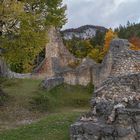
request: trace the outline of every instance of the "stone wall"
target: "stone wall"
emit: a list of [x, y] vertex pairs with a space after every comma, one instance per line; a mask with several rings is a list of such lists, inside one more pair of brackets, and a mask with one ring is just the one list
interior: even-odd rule
[[109, 77], [116, 77], [120, 75], [126, 75], [132, 73], [139, 73], [140, 71], [140, 52], [138, 51], [133, 51], [129, 49], [130, 47], [130, 45], [128, 41], [127, 40], [119, 39], [114, 39], [111, 43], [109, 52], [108, 53], [104, 59], [102, 63], [103, 64], [97, 65], [93, 70], [93, 76], [94, 74], [93, 83], [95, 84], [95, 88], [96, 87], [100, 86], [101, 83]]
[[31, 73], [23, 74], [12, 72], [8, 67], [6, 63], [2, 57], [0, 57], [0, 77], [14, 78], [24, 79], [25, 78], [30, 78], [34, 77]]
[[66, 71], [63, 72], [64, 82], [68, 84], [75, 85], [83, 85], [85, 86], [89, 84], [89, 83], [93, 83], [93, 76], [94, 78], [93, 72], [93, 68], [95, 68], [96, 64], [94, 61], [88, 58], [86, 58], [82, 60], [80, 65], [75, 68], [70, 68]]
[[96, 87], [100, 86], [101, 83], [109, 77], [122, 75], [126, 75], [129, 73], [139, 73], [140, 71], [140, 52], [136, 51], [133, 51], [129, 49], [130, 45], [128, 41], [126, 40], [118, 39], [114, 39], [116, 40], [113, 40], [110, 46], [110, 49], [108, 53], [101, 64], [96, 64], [93, 60], [89, 59], [85, 59], [81, 61], [81, 63], [77, 68], [66, 71], [64, 69], [64, 73], [63, 75], [66, 83], [74, 85], [77, 84], [86, 85], [89, 83], [93, 83], [95, 86]]
[[[92, 83], [98, 88], [102, 82], [103, 81], [112, 76], [124, 75], [129, 73], [133, 73], [140, 72], [140, 59], [139, 57], [140, 53], [135, 51], [129, 50], [130, 45], [128, 41], [127, 40], [117, 39], [113, 40], [111, 44], [110, 49], [108, 53], [105, 58], [101, 64], [97, 64], [92, 60], [88, 58], [84, 59], [78, 59], [73, 56], [67, 49], [64, 45], [60, 34], [58, 30], [57, 30], [53, 27], [51, 27], [48, 31], [48, 35], [49, 41], [46, 46], [46, 55], [44, 61], [30, 74], [18, 74], [10, 71], [4, 70], [4, 65], [1, 71], [5, 71], [5, 73], [7, 73], [9, 77], [22, 78], [39, 78], [44, 79], [56, 77], [63, 77], [65, 83], [73, 85], [79, 84], [84, 86], [90, 84], [88, 83]], [[68, 65], [77, 61], [80, 61], [80, 63], [76, 68], [72, 68]], [[6, 67], [5, 63], [1, 62], [1, 60], [0, 59], [0, 64], [2, 67], [3, 63]], [[4, 76], [6, 76], [4, 74], [0, 74]]]
[[109, 52], [101, 65], [99, 65], [95, 72], [97, 74], [96, 81], [98, 83], [95, 83], [96, 87], [91, 102], [91, 111], [88, 113], [80, 117], [80, 118], [75, 124], [71, 125], [71, 140], [140, 140], [140, 51], [135, 51], [129, 50], [129, 44], [127, 40], [122, 40], [118, 39], [112, 41]]
[[1, 56], [0, 57], [0, 77], [3, 76], [4, 77], [8, 76], [8, 72], [9, 72], [8, 68], [5, 62]]
[[50, 90], [59, 85], [63, 84], [64, 82], [64, 78], [60, 77], [54, 77], [52, 78], [48, 78], [43, 81], [42, 82], [41, 86], [47, 90], [49, 91]]
[[42, 75], [47, 77], [50, 78], [56, 75], [56, 73], [62, 69], [62, 67], [64, 67], [68, 65], [71, 61], [75, 61], [76, 58], [67, 50], [63, 43], [63, 41], [62, 39], [59, 31], [53, 27], [52, 26], [49, 30], [48, 28], [48, 37], [49, 41], [46, 45], [46, 51], [45, 51], [46, 53], [44, 61], [34, 70], [33, 74], [36, 75]]
[[[88, 58], [79, 60], [75, 58], [68, 51], [63, 44], [60, 34], [53, 29], [50, 34], [51, 42], [47, 45], [46, 50], [46, 57], [45, 59], [39, 68], [37, 74], [38, 76], [39, 71], [44, 71], [40, 73], [44, 76], [49, 78], [53, 77], [60, 76], [64, 78], [64, 82], [68, 84], [75, 85], [77, 84], [86, 86], [90, 83], [93, 83], [95, 87], [99, 87], [101, 83], [109, 77], [121, 75], [125, 75], [129, 73], [133, 73], [140, 72], [140, 61], [139, 57], [140, 53], [135, 51], [129, 50], [130, 45], [128, 41], [127, 40], [117, 39], [113, 40], [110, 46], [110, 49], [108, 53], [101, 64], [98, 64], [92, 60]], [[69, 63], [77, 61], [77, 60], [81, 62], [80, 63], [77, 67], [73, 68], [69, 67]]]
[[95, 90], [94, 95], [91, 101], [91, 112], [88, 113], [84, 115], [80, 118], [78, 122], [77, 122], [71, 126], [71, 140], [125, 140], [139, 140], [140, 138], [140, 73], [138, 74], [131, 74], [123, 76], [108, 79], [108, 80], [103, 83], [99, 89]]

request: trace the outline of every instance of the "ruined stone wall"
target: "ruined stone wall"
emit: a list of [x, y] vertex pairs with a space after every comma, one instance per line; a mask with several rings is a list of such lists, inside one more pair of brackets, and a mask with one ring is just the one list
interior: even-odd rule
[[78, 85], [77, 84], [86, 86], [90, 83], [94, 84], [95, 88], [98, 88], [103, 81], [110, 77], [114, 76], [125, 75], [129, 73], [136, 73], [140, 72], [140, 67], [139, 52], [134, 52], [136, 51], [129, 50], [130, 45], [128, 41], [127, 40], [117, 39], [113, 40], [110, 46], [110, 49], [108, 53], [101, 64], [98, 64], [92, 60], [88, 58], [82, 60], [81, 58], [80, 63], [77, 67], [73, 68], [69, 67], [69, 62], [73, 62], [77, 60], [76, 58], [75, 58], [71, 55], [63, 44], [62, 40], [58, 33], [57, 34], [54, 30], [50, 33], [53, 38], [51, 38], [51, 42], [46, 49], [46, 58], [44, 62], [43, 67], [40, 67], [40, 70], [44, 69], [43, 70], [46, 74], [45, 76], [49, 78], [59, 76], [57, 77], [61, 76], [64, 78], [64, 82], [68, 84], [74, 85]]
[[93, 94], [93, 97], [91, 101], [91, 111], [88, 113], [80, 117], [80, 118], [75, 124], [71, 125], [71, 140], [140, 140], [140, 51], [135, 51], [129, 50], [129, 44], [127, 40], [116, 39], [112, 41], [109, 52], [101, 65], [97, 68], [99, 72], [95, 71], [98, 75], [98, 79], [96, 79], [97, 82], [95, 90]]
[[102, 64], [97, 66], [93, 71], [94, 71], [93, 73], [95, 78], [95, 82], [94, 82], [96, 87], [100, 86], [101, 83], [109, 77], [114, 77], [126, 75], [132, 73], [139, 73], [140, 71], [140, 52], [138, 51], [133, 51], [129, 49], [130, 47], [130, 43], [126, 40], [120, 39], [116, 39], [111, 42], [110, 49], [108, 53], [102, 63]]
[[[40, 78], [44, 79], [63, 76], [62, 77], [64, 78], [64, 82], [68, 84], [77, 85], [75, 84], [85, 85], [83, 86], [90, 84], [88, 83], [93, 83], [97, 88], [99, 87], [101, 83], [109, 77], [123, 75], [127, 74], [131, 72], [132, 73], [140, 72], [140, 61], [139, 57], [138, 57], [140, 53], [135, 51], [129, 50], [130, 45], [128, 41], [126, 40], [116, 39], [112, 41], [110, 49], [108, 53], [101, 64], [97, 64], [92, 60], [87, 58], [82, 60], [83, 59], [78, 59], [73, 56], [67, 49], [64, 45], [60, 34], [59, 31], [53, 27], [49, 29], [48, 30], [48, 35], [49, 41], [46, 46], [46, 55], [44, 61], [30, 74], [24, 74], [20, 75], [10, 71], [9, 72], [10, 77], [22, 78], [26, 77], [31, 78]], [[76, 62], [77, 60], [81, 62], [76, 68], [72, 68], [68, 65], [72, 62]]]
[[9, 72], [8, 68], [5, 62], [1, 56], [0, 57], [0, 77], [3, 76], [4, 77], [8, 76], [8, 72]]
[[62, 75], [64, 78], [64, 82], [72, 85], [83, 85], [85, 86], [89, 84], [89, 83], [93, 83], [93, 69], [96, 65], [96, 63], [92, 60], [88, 58], [82, 60], [80, 65], [73, 69], [68, 68], [70, 69], [68, 71], [64, 71], [63, 75]]
[[110, 46], [110, 49], [108, 53], [101, 64], [96, 64], [93, 60], [87, 59], [85, 60], [87, 61], [82, 61], [80, 65], [75, 69], [64, 73], [64, 78], [66, 83], [71, 84], [77, 84], [86, 85], [90, 82], [94, 84], [96, 88], [97, 87], [100, 86], [101, 83], [109, 77], [119, 76], [122, 75], [126, 75], [129, 73], [139, 73], [140, 71], [140, 52], [138, 51], [133, 51], [129, 49], [130, 45], [128, 41], [126, 40], [118, 39], [114, 39], [116, 40], [113, 40]]
[[6, 63], [2, 57], [0, 57], [0, 77], [14, 78], [24, 79], [25, 78], [32, 78], [33, 77], [31, 73], [23, 74], [18, 73], [14, 72], [11, 71], [8, 67]]
[[42, 75], [47, 77], [50, 78], [56, 75], [56, 73], [60, 72], [62, 68], [63, 67], [67, 66], [69, 63], [70, 62], [75, 60], [75, 58], [66, 48], [63, 43], [63, 41], [62, 39], [59, 31], [53, 27], [52, 26], [49, 30], [48, 28], [48, 43], [46, 45], [46, 52], [44, 61], [34, 70], [33, 74], [36, 75]]
[[140, 73], [138, 74], [128, 74], [128, 75], [111, 78], [106, 81], [96, 90], [95, 91], [93, 97], [91, 101], [91, 112], [88, 113], [84, 115], [80, 118], [78, 122], [77, 122], [71, 126], [71, 140], [86, 140], [84, 139], [93, 140], [139, 140], [140, 138]]
[[84, 69], [75, 70], [66, 72], [66, 74], [65, 72], [63, 76], [64, 78], [64, 82], [71, 85], [81, 85], [85, 86], [91, 82], [91, 76], [90, 69], [88, 68], [82, 68]]

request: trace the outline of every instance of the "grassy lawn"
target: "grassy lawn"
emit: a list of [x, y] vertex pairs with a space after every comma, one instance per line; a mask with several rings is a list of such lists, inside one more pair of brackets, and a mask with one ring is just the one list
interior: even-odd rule
[[0, 133], [0, 140], [69, 140], [69, 130], [70, 124], [72, 124], [80, 114], [80, 113], [73, 112], [73, 113], [52, 114], [47, 117], [48, 118], [43, 119], [40, 121], [36, 123], [29, 125], [16, 129], [10, 130], [3, 132]]
[[75, 121], [80, 114], [88, 110], [89, 105], [89, 101], [92, 95], [90, 87], [72, 86], [64, 84], [59, 86], [48, 92], [40, 87], [40, 80], [26, 79], [17, 79], [5, 80], [1, 79], [2, 82], [1, 86], [5, 93], [7, 93], [9, 98], [3, 107], [0, 107], [0, 140], [23, 140], [21, 139], [28, 140], [69, 140], [69, 129], [70, 125]]

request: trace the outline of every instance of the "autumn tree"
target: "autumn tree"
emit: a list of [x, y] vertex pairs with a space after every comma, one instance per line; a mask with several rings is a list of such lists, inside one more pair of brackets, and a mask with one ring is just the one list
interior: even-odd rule
[[106, 53], [109, 49], [111, 41], [118, 36], [117, 35], [116, 33], [111, 30], [113, 29], [109, 29], [105, 36], [105, 39], [103, 51]]
[[25, 11], [24, 7], [25, 3], [16, 1], [17, 0], [4, 0], [0, 7], [2, 7], [1, 14], [2, 12], [1, 16], [5, 18], [1, 18], [3, 23], [2, 28], [1, 30], [2, 34], [0, 38], [1, 42], [1, 47], [6, 49], [6, 53], [4, 55], [5, 58], [10, 65], [12, 69], [13, 70], [17, 72], [28, 72], [32, 70], [35, 58], [38, 54], [43, 48], [45, 44], [46, 41], [44, 27], [42, 30], [43, 24], [44, 26], [43, 22], [40, 22], [39, 19], [41, 13], [37, 13], [33, 14], [29, 12]]
[[136, 50], [140, 50], [140, 38], [135, 36], [133, 38], [132, 36], [129, 40], [129, 41], [131, 44], [131, 45], [130, 49], [138, 51]]
[[98, 47], [92, 49], [88, 54], [88, 57], [92, 59], [98, 63], [101, 63], [103, 59], [104, 56], [103, 55], [102, 50], [101, 52], [100, 47], [96, 46]]
[[5, 48], [6, 52], [4, 56], [7, 61], [10, 65], [12, 69], [13, 70], [17, 72], [29, 72], [33, 69], [34, 65], [34, 61], [35, 59], [38, 55], [44, 48], [47, 41], [47, 27], [52, 26], [54, 26], [58, 28], [62, 27], [65, 23], [66, 22], [65, 11], [66, 7], [62, 5], [62, 0], [2, 0], [0, 3], [0, 34], [1, 34], [0, 38], [1, 48]]

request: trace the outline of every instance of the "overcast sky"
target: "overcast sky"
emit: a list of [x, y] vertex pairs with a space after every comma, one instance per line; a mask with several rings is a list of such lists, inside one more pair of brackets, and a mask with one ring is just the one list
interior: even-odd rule
[[67, 3], [67, 14], [68, 22], [64, 27], [65, 29], [68, 28], [78, 27], [82, 25], [88, 24], [104, 26], [109, 28], [110, 27], [118, 27], [120, 24], [125, 25], [129, 19], [130, 22], [139, 22], [140, 20], [140, 0], [63, 0], [66, 5]]

